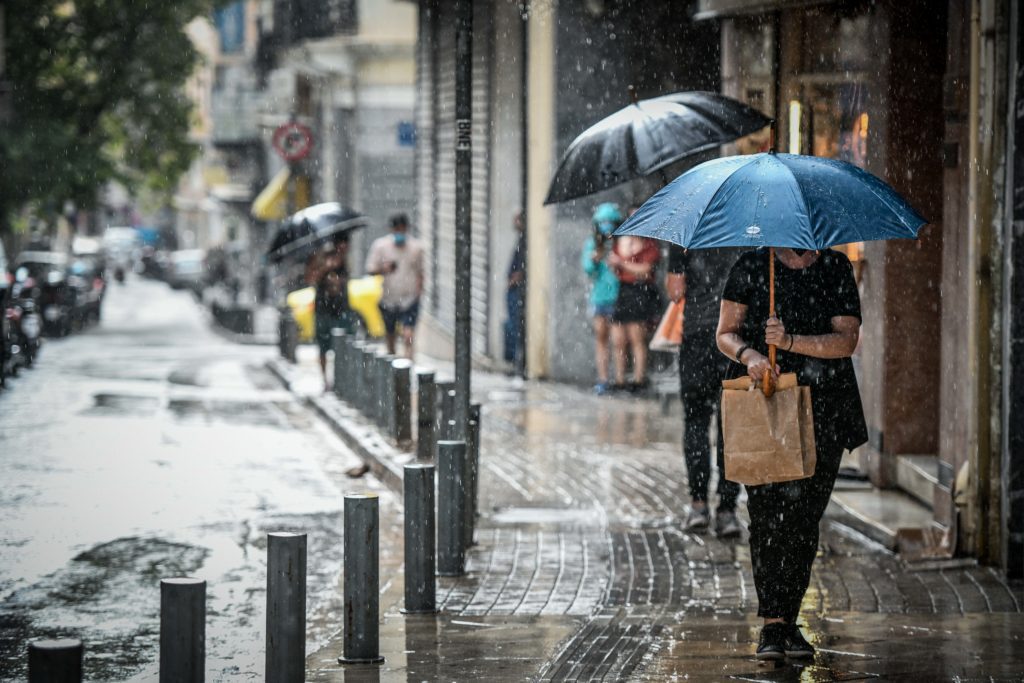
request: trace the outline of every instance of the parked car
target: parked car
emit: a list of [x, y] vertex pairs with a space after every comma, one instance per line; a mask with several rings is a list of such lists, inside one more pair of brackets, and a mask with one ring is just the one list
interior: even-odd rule
[[174, 289], [186, 289], [201, 297], [205, 281], [205, 251], [200, 249], [190, 249], [173, 252], [170, 259], [170, 273], [168, 277], [168, 284]]
[[72, 330], [76, 293], [68, 282], [68, 256], [62, 253], [45, 251], [25, 251], [20, 254], [15, 264], [15, 279], [21, 281], [32, 280], [32, 298], [37, 301], [43, 320], [44, 333], [55, 336], [65, 336]]
[[[383, 320], [379, 307], [383, 289], [383, 278], [379, 276], [367, 276], [362, 278], [350, 279], [348, 286], [349, 305], [358, 316], [360, 326], [369, 337], [383, 337], [385, 332]], [[290, 292], [285, 299], [299, 330], [299, 340], [305, 342], [312, 341], [315, 333], [315, 287], [307, 287]]]
[[72, 311], [73, 324], [76, 328], [80, 328], [91, 322], [98, 322], [101, 318], [102, 305], [105, 289], [105, 283], [100, 274], [100, 267], [96, 259], [84, 255], [75, 257], [71, 263], [68, 273], [68, 283], [74, 292], [74, 301]]

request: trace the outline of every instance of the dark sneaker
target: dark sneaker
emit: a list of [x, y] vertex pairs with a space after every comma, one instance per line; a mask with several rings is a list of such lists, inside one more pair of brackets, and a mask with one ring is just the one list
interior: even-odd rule
[[815, 654], [815, 649], [804, 637], [798, 625], [794, 624], [787, 624], [788, 629], [783, 639], [783, 648], [787, 657], [794, 658], [813, 658]]
[[739, 537], [742, 533], [743, 528], [734, 511], [724, 511], [720, 510], [716, 513], [715, 526], [716, 534], [722, 538], [734, 538]]
[[691, 508], [683, 524], [684, 530], [697, 533], [704, 533], [708, 529], [710, 518], [708, 509], [699, 510]]
[[788, 633], [789, 625], [781, 622], [774, 622], [763, 626], [760, 634], [759, 643], [756, 652], [756, 659], [761, 660], [781, 660], [785, 658], [786, 654], [784, 647], [784, 642]]

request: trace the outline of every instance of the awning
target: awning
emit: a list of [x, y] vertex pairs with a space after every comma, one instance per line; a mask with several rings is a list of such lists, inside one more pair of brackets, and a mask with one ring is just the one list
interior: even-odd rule
[[283, 220], [287, 214], [287, 206], [288, 183], [290, 176], [290, 169], [286, 167], [280, 170], [257, 196], [252, 203], [251, 213], [254, 218], [264, 221], [272, 221]]
[[277, 221], [285, 219], [289, 213], [293, 213], [309, 206], [310, 202], [310, 180], [308, 176], [301, 174], [296, 174], [294, 178], [294, 206], [288, 208], [288, 188], [291, 175], [287, 166], [277, 173], [255, 199], [252, 204], [251, 215], [255, 218], [262, 221]]

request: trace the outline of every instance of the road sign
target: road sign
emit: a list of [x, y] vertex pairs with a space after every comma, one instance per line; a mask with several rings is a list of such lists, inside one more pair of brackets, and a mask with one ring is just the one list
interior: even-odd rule
[[308, 127], [296, 122], [289, 122], [278, 127], [275, 131], [273, 137], [273, 146], [280, 156], [289, 162], [298, 161], [308, 156], [312, 149], [313, 141], [312, 133]]

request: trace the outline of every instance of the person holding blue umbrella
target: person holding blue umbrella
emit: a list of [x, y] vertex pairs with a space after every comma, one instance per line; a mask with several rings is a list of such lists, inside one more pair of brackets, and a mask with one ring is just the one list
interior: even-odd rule
[[843, 452], [867, 442], [867, 431], [851, 357], [859, 339], [861, 309], [852, 267], [845, 255], [828, 247], [856, 241], [915, 237], [926, 221], [886, 183], [860, 169], [841, 161], [796, 155], [768, 153], [712, 160], [688, 171], [651, 198], [616, 234], [635, 234], [669, 241], [687, 249], [735, 246], [751, 248], [732, 267], [723, 292], [717, 331], [717, 347], [732, 361], [731, 376], [750, 375], [770, 397], [778, 374], [795, 371], [800, 384], [811, 388], [817, 462], [814, 474], [805, 479], [747, 487], [750, 520], [750, 551], [763, 626], [756, 652], [757, 659], [810, 658], [816, 652], [798, 628], [797, 619], [818, 546], [818, 525], [828, 503]]

